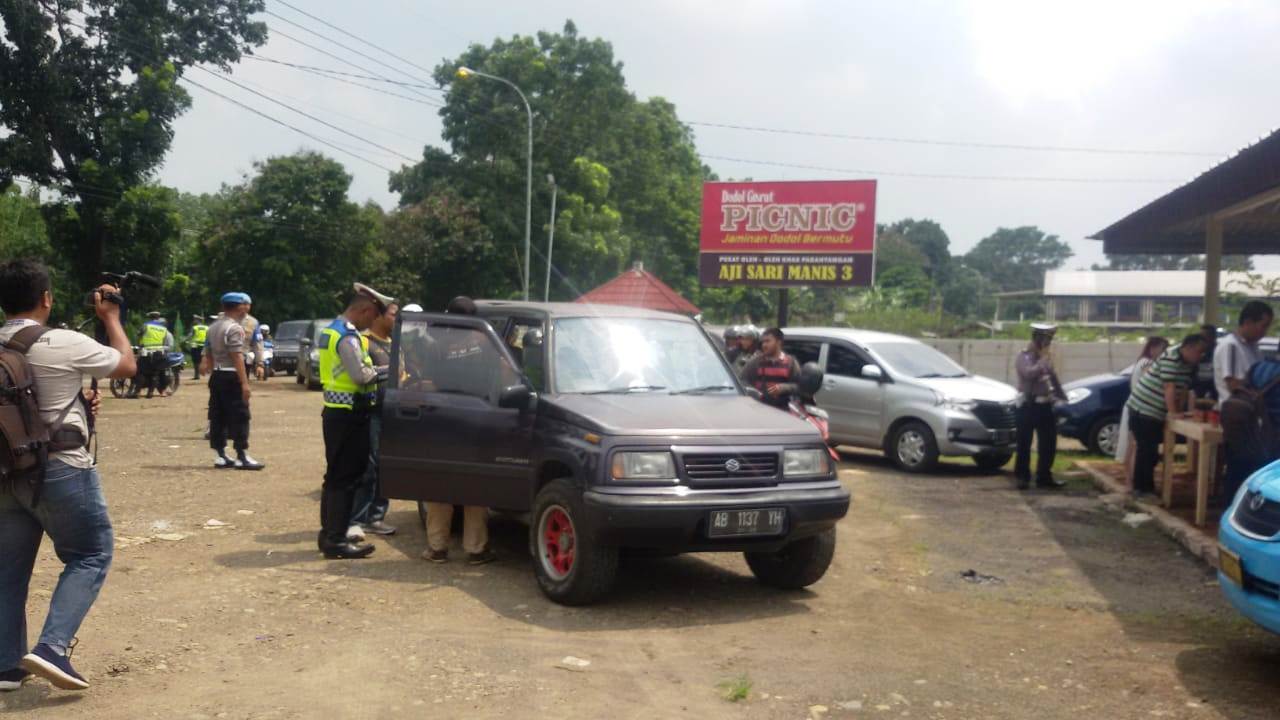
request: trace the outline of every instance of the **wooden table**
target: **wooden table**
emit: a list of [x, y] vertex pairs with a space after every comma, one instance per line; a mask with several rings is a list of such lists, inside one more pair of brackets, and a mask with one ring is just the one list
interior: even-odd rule
[[1173, 456], [1177, 434], [1184, 436], [1187, 441], [1189, 457], [1195, 469], [1196, 491], [1195, 525], [1203, 526], [1206, 522], [1209, 489], [1217, 469], [1217, 450], [1224, 440], [1221, 426], [1195, 420], [1187, 416], [1170, 416], [1166, 423], [1163, 449], [1162, 502], [1165, 507], [1172, 507], [1173, 469]]

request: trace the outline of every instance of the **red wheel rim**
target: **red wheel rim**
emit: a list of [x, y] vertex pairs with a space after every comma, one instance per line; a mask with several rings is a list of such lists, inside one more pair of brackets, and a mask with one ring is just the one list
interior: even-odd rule
[[544, 511], [540, 530], [541, 552], [543, 564], [548, 573], [558, 580], [568, 576], [572, 570], [576, 551], [576, 532], [572, 521], [567, 513], [560, 506], [554, 506]]

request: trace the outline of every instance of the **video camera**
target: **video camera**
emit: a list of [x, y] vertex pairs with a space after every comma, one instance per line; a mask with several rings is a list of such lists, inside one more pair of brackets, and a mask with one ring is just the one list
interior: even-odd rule
[[[122, 291], [139, 284], [154, 288], [162, 286], [160, 280], [152, 276], [136, 271], [130, 271], [122, 274], [106, 272], [100, 273], [98, 285], [109, 284], [118, 288]], [[125, 305], [125, 300], [121, 293], [115, 292], [107, 292], [103, 295], [105, 300], [121, 306], [123, 312]], [[89, 292], [86, 298], [86, 305], [91, 308], [96, 306], [95, 297], [99, 292], [96, 288]]]

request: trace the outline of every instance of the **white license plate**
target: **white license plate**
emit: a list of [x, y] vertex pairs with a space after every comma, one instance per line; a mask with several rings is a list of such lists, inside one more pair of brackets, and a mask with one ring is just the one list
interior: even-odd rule
[[779, 535], [785, 531], [786, 515], [786, 508], [760, 508], [758, 509], [726, 510], [710, 511], [708, 519], [707, 532], [709, 537], [729, 537]]

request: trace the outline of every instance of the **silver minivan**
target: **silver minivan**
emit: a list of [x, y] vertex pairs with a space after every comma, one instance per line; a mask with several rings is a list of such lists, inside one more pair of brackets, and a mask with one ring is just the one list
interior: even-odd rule
[[1006, 464], [1015, 451], [1016, 389], [1004, 383], [974, 375], [931, 346], [911, 338], [886, 333], [840, 328], [787, 328], [784, 349], [801, 363], [816, 362], [825, 372], [823, 387], [815, 400], [829, 414], [830, 443], [883, 450], [896, 467], [917, 473], [931, 469], [941, 456], [970, 456], [979, 468], [992, 471]]

